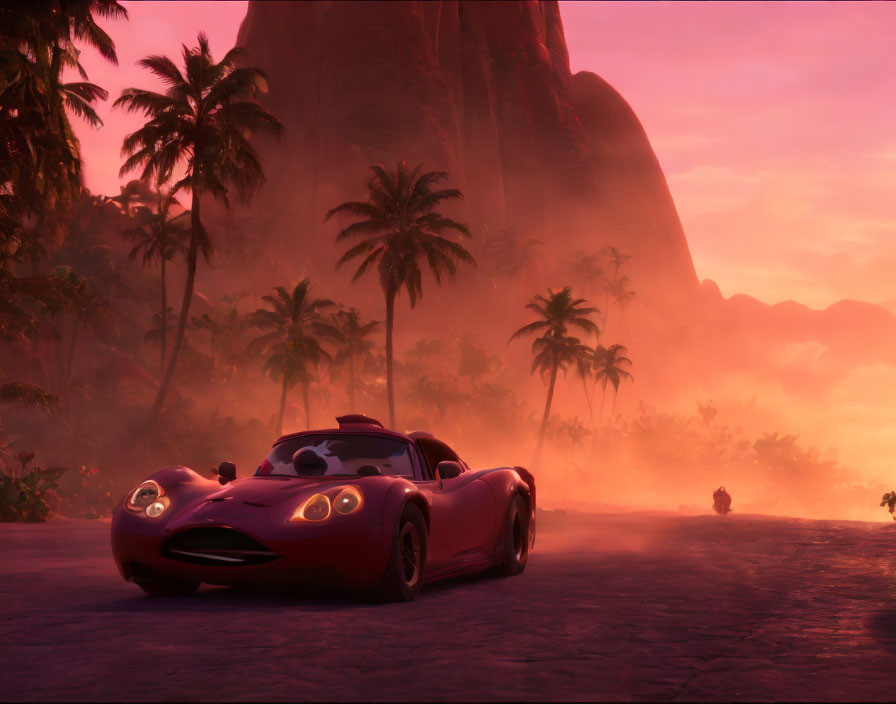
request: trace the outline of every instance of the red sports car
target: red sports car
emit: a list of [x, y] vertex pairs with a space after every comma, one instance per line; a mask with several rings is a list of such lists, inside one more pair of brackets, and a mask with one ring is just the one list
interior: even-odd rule
[[403, 434], [385, 429], [378, 421], [359, 414], [337, 418], [339, 428], [288, 434], [277, 441], [253, 476], [237, 480], [234, 465], [222, 462], [217, 478], [208, 478], [179, 465], [158, 471], [125, 497], [115, 511], [111, 527], [113, 553], [121, 574], [151, 595], [191, 594], [202, 584], [236, 585], [332, 583], [350, 588], [373, 588], [386, 600], [411, 601], [428, 581], [491, 569], [496, 574], [517, 575], [524, 570], [535, 535], [535, 485], [533, 475], [519, 466], [473, 470], [448, 446], [425, 432]]

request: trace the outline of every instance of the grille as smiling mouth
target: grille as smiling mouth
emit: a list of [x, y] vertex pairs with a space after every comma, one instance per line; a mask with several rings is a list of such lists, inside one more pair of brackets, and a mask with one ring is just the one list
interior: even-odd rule
[[275, 560], [280, 556], [246, 534], [234, 529], [222, 527], [200, 527], [185, 530], [173, 536], [164, 543], [163, 551], [169, 558], [194, 564], [221, 566], [233, 566], [261, 564]]

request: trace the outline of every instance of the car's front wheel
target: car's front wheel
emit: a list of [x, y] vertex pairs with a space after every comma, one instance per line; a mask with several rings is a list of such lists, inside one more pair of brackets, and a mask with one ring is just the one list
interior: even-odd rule
[[148, 595], [154, 597], [187, 596], [194, 594], [200, 586], [200, 582], [186, 582], [171, 580], [138, 578], [133, 581]]
[[425, 520], [419, 508], [413, 504], [407, 504], [404, 508], [393, 538], [392, 546], [387, 566], [377, 591], [382, 599], [393, 602], [411, 601], [419, 594], [423, 585], [423, 571], [428, 547]]

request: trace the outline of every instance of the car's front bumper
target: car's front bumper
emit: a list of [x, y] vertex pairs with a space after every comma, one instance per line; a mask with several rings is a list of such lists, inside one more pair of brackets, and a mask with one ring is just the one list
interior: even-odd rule
[[[383, 575], [388, 557], [382, 522], [366, 524], [359, 520], [345, 520], [330, 524], [290, 524], [248, 527], [239, 521], [175, 521], [169, 526], [161, 526], [143, 516], [124, 509], [117, 512], [112, 524], [112, 548], [117, 566], [125, 579], [146, 578], [198, 581], [216, 585], [245, 586], [308, 584], [333, 584], [350, 588], [365, 588], [375, 586]], [[212, 564], [170, 551], [168, 541], [176, 535], [194, 528], [217, 528], [240, 531], [277, 556], [259, 564]]]

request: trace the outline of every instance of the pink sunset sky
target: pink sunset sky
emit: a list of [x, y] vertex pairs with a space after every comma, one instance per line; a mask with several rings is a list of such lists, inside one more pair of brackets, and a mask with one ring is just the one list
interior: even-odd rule
[[[874, 2], [815, 3], [733, 2], [560, 2], [573, 71], [588, 70], [602, 75], [629, 101], [644, 126], [668, 180], [700, 278], [715, 279], [724, 294], [747, 293], [767, 302], [793, 299], [820, 308], [845, 297], [883, 303], [896, 310], [896, 291], [891, 284], [896, 270], [896, 66], [892, 53], [896, 3]], [[106, 24], [117, 46], [120, 67], [105, 63], [89, 48], [82, 58], [91, 80], [110, 91], [110, 101], [99, 108], [106, 125], [97, 132], [79, 123], [88, 187], [96, 193], [118, 193], [121, 138], [140, 124], [140, 118], [109, 110], [111, 102], [127, 86], [154, 87], [153, 79], [134, 62], [151, 53], [178, 55], [181, 42], [194, 44], [197, 32], [204, 29], [217, 56], [233, 45], [247, 2], [124, 2], [131, 20]]]

